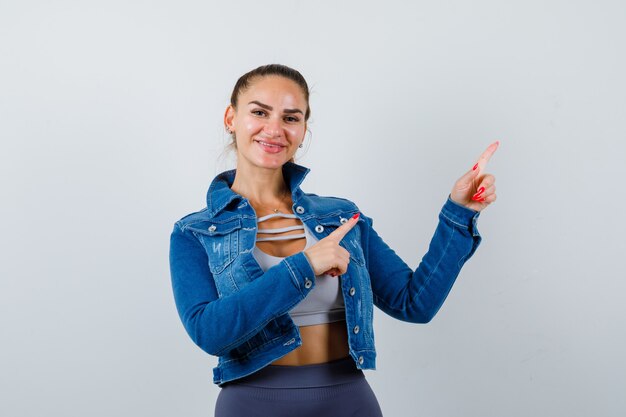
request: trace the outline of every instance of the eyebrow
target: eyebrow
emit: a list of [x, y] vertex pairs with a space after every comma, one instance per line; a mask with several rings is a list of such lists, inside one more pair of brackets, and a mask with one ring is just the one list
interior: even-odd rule
[[[273, 107], [255, 100], [252, 101], [247, 104], [255, 104], [268, 110], [273, 110]], [[287, 113], [293, 114], [294, 113], [299, 113], [303, 115], [305, 114], [301, 111], [302, 110], [295, 108], [297, 109], [285, 109], [284, 112]]]

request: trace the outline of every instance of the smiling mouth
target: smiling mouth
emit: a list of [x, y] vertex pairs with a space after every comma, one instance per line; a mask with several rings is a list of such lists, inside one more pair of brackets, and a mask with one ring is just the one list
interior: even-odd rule
[[284, 147], [285, 146], [272, 144], [259, 140], [255, 140], [255, 142], [259, 143], [265, 146], [274, 148], [279, 149]]

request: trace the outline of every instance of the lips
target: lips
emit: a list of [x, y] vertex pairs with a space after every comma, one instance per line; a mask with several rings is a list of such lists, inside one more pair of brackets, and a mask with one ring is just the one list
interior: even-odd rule
[[261, 144], [266, 146], [277, 147], [281, 148], [286, 146], [279, 143], [276, 143], [268, 141], [258, 140], [254, 140], [257, 142]]
[[270, 142], [258, 140], [254, 140], [260, 147], [265, 153], [273, 154], [277, 154], [282, 152], [283, 148], [287, 147], [285, 145], [277, 144]]

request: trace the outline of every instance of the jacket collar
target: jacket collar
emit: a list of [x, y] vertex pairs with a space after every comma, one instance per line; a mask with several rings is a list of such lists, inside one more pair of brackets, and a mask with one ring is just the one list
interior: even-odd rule
[[[216, 176], [211, 183], [207, 193], [207, 206], [210, 216], [213, 217], [228, 206], [232, 201], [243, 201], [244, 197], [230, 189], [234, 181], [236, 169], [232, 169], [221, 173]], [[291, 162], [286, 162], [282, 167], [284, 179], [291, 192], [294, 204], [300, 196], [301, 191], [299, 187], [301, 183], [310, 171], [307, 167]]]

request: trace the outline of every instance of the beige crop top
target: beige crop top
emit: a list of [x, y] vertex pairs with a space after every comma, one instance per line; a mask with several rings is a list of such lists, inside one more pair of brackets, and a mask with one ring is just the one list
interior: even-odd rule
[[[289, 311], [289, 315], [297, 326], [307, 326], [345, 320], [345, 306], [339, 283], [339, 278], [325, 274], [316, 276], [314, 288], [308, 293], [306, 297]], [[258, 228], [258, 233], [265, 234], [278, 234], [289, 231], [302, 229], [304, 233], [277, 236], [257, 237], [257, 241], [278, 240], [301, 238], [306, 238], [305, 249], [319, 241], [304, 224], [282, 228], [266, 229]], [[255, 245], [253, 251], [254, 257], [264, 271], [281, 262], [284, 258], [270, 255], [262, 251]], [[294, 214], [285, 214], [279, 212], [258, 218], [257, 224], [274, 217], [297, 218]]]

